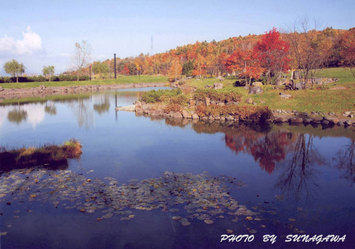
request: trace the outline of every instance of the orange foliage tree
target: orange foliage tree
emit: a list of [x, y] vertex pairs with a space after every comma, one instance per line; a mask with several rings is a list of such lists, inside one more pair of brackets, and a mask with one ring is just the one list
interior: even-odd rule
[[182, 74], [182, 67], [178, 59], [176, 57], [172, 62], [168, 73], [169, 77], [169, 80], [173, 81], [172, 80], [176, 81], [178, 77]]
[[352, 28], [342, 36], [341, 41], [341, 55], [343, 59], [345, 65], [349, 66], [350, 69], [353, 75], [354, 78], [355, 76], [355, 69], [354, 71], [355, 63], [355, 28]]

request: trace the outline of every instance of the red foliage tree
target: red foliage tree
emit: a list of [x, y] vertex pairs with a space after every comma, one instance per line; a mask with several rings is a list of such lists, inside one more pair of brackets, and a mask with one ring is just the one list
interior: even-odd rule
[[227, 58], [226, 63], [226, 67], [229, 72], [233, 72], [237, 71], [240, 76], [245, 78], [248, 84], [250, 84], [252, 78], [257, 79], [259, 79], [262, 72], [263, 72], [263, 68], [261, 68], [260, 64], [255, 54], [252, 50], [246, 50], [236, 49], [236, 51], [234, 52]]
[[280, 39], [280, 33], [274, 27], [272, 30], [264, 34], [254, 47], [254, 52], [255, 56], [260, 60], [261, 65], [265, 70], [269, 83], [272, 77], [280, 77], [280, 72], [288, 70], [289, 66], [290, 59], [288, 57], [289, 43]]
[[122, 70], [122, 74], [127, 75], [131, 74], [130, 73], [130, 71], [127, 63]]

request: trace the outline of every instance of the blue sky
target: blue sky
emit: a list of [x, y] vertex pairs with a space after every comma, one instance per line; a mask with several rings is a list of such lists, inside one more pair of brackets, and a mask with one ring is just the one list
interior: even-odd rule
[[151, 53], [151, 37], [153, 37], [153, 44], [154, 52], [163, 52], [180, 45], [201, 41], [220, 40], [239, 35], [260, 34], [275, 27], [285, 31], [298, 20], [308, 18], [310, 22], [317, 21], [317, 27], [321, 29], [331, 25], [333, 28], [348, 29], [355, 26], [355, 0], [335, 0], [305, 0], [281, 1], [271, 0], [255, 1], [251, 0], [245, 1], [211, 1], [207, 0], [187, 1], [133, 1], [104, 0], [96, 1], [74, 1], [60, 0], [32, 1], [0, 0], [0, 74], [3, 75], [3, 63], [11, 59], [16, 59], [24, 64], [28, 73], [40, 73], [43, 65], [54, 65], [57, 73], [71, 68], [72, 57], [75, 42], [86, 40], [92, 46], [92, 60], [101, 60], [109, 58], [116, 52], [119, 57], [135, 56], [142, 52]]

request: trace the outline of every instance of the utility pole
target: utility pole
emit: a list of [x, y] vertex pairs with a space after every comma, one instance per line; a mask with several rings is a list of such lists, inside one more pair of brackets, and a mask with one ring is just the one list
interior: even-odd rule
[[116, 79], [117, 78], [116, 71], [116, 53], [114, 53], [114, 78]]
[[90, 77], [90, 82], [92, 79], [92, 65], [91, 63], [89, 67]]

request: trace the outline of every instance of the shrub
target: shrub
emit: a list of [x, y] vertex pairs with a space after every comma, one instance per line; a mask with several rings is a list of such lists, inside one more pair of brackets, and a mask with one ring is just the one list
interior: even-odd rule
[[173, 112], [181, 112], [182, 108], [182, 106], [178, 104], [169, 103], [164, 109], [165, 114], [166, 113]]
[[197, 105], [196, 110], [196, 114], [201, 117], [202, 115], [202, 117], [206, 115], [206, 106], [204, 105], [199, 104], [201, 105]]
[[272, 112], [267, 108], [269, 107], [248, 106], [226, 105], [228, 106], [211, 105], [207, 106], [199, 105], [196, 109], [196, 113], [200, 116], [207, 116], [211, 115], [215, 116], [226, 115], [239, 116], [241, 119], [246, 120], [246, 119], [251, 120], [255, 122], [263, 122], [268, 119], [272, 118]]
[[153, 90], [146, 92], [142, 94], [141, 99], [140, 97], [141, 101], [142, 101], [146, 103], [155, 103], [160, 101], [160, 96], [157, 91]]
[[[142, 101], [146, 103], [154, 103], [161, 102], [165, 100], [167, 100], [175, 96], [181, 95], [182, 91], [179, 89], [175, 89], [171, 90], [153, 90], [143, 93], [140, 99]], [[175, 100], [178, 101], [178, 100], [179, 99]], [[180, 99], [181, 101], [183, 100], [181, 99]]]
[[233, 84], [234, 87], [242, 87], [246, 86], [246, 80], [244, 79], [240, 79], [236, 80]]
[[[32, 76], [20, 77], [19, 76], [18, 81], [22, 83], [31, 82], [43, 82], [48, 81], [44, 76], [40, 75], [38, 76]], [[76, 81], [77, 79], [78, 78], [74, 75], [70, 75], [63, 74], [56, 76], [52, 76], [51, 79], [53, 81]], [[16, 78], [14, 77], [0, 77], [0, 83], [16, 83]], [[90, 80], [90, 77], [86, 75], [83, 75], [79, 77], [80, 82], [81, 81], [85, 81]]]
[[181, 94], [182, 95], [180, 95], [169, 97], [169, 103], [171, 104], [186, 105], [187, 103], [187, 98], [186, 96]]

